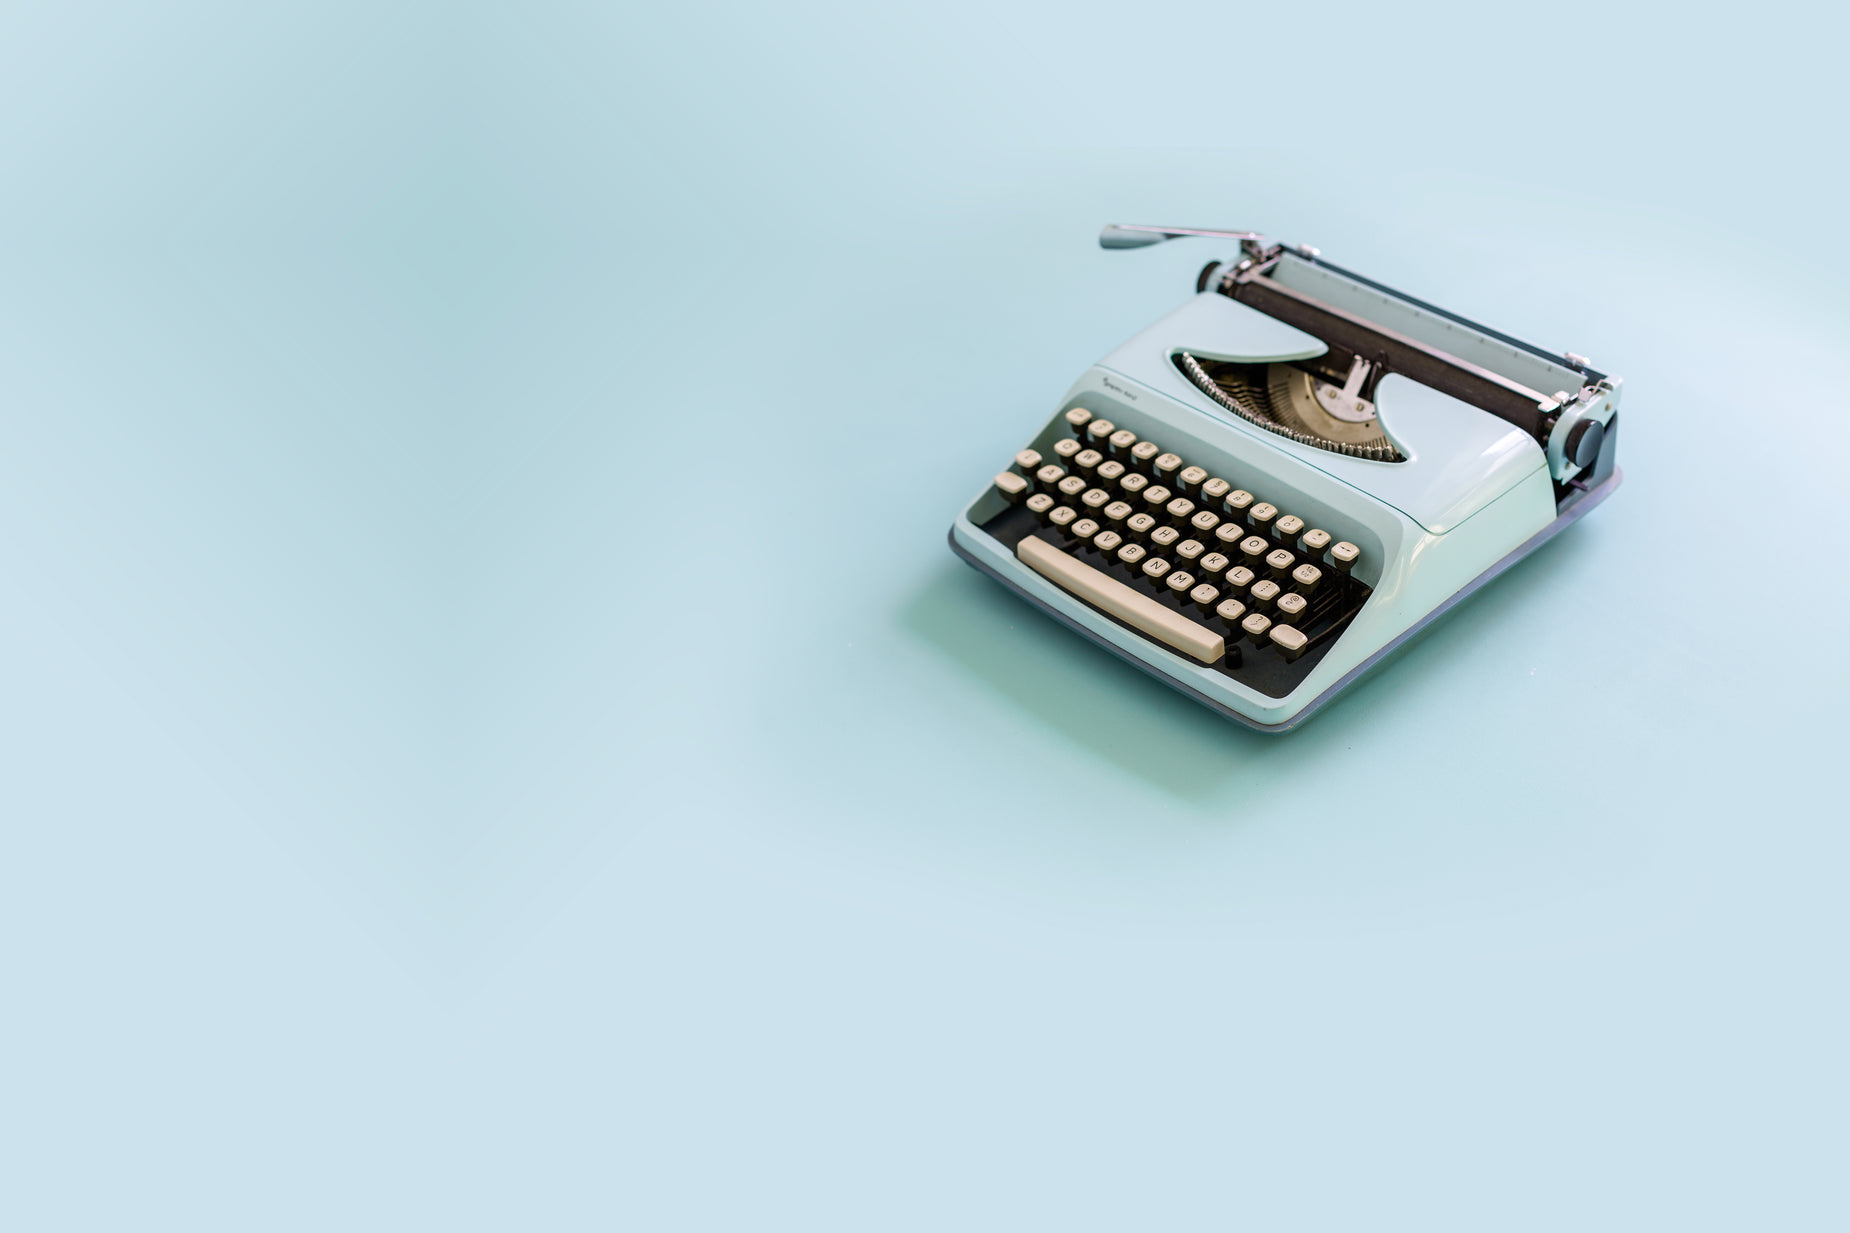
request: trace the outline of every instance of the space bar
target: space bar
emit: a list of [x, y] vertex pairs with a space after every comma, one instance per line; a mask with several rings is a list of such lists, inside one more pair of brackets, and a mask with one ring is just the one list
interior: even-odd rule
[[1222, 636], [1141, 594], [1126, 585], [1030, 534], [1017, 543], [1017, 557], [1037, 572], [1072, 593], [1148, 635], [1207, 664], [1216, 663], [1226, 652]]

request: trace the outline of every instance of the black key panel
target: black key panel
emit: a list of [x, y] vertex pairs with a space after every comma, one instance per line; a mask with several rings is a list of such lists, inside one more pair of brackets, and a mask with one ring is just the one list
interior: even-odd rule
[[[1296, 660], [1288, 660], [1266, 635], [1257, 645], [1239, 625], [1171, 590], [1164, 582], [1118, 560], [1116, 551], [1103, 552], [1065, 528], [1047, 524], [1020, 502], [1010, 503], [979, 525], [983, 531], [1013, 552], [1022, 538], [1034, 534], [1085, 563], [1223, 636], [1228, 650], [1224, 659], [1212, 668], [1269, 697], [1285, 698], [1310, 674], [1373, 593], [1359, 578], [1338, 570], [1323, 554], [1308, 553], [1295, 545], [1283, 545], [1266, 533], [1268, 551], [1287, 546], [1299, 563], [1307, 561], [1320, 567], [1323, 575], [1301, 619], [1285, 622], [1305, 635], [1309, 643]], [[1256, 502], [1272, 502], [1284, 513], [1295, 513], [1288, 495], [1248, 468], [1236, 468], [1233, 474], [1208, 468], [1210, 474], [1254, 493]], [[1034, 447], [1047, 454], [1055, 440], [1077, 436], [1062, 417], [1057, 417]], [[1229, 589], [1219, 577], [1197, 576], [1220, 591], [1220, 600], [1239, 599], [1254, 611], [1250, 594]], [[1198, 573], [1148, 543], [1148, 537], [1126, 533], [1126, 542], [1139, 542], [1171, 560], [1172, 566]], [[1173, 446], [1159, 439], [1165, 450], [1182, 456], [1184, 467], [1193, 464], [1185, 440]], [[1095, 607], [1091, 610], [1145, 639], [1141, 631]], [[1322, 526], [1339, 541], [1347, 537], [1340, 526]], [[1077, 497], [1059, 502], [1080, 510]], [[1261, 561], [1258, 578], [1269, 577]], [[1278, 620], [1276, 610], [1266, 614]]]

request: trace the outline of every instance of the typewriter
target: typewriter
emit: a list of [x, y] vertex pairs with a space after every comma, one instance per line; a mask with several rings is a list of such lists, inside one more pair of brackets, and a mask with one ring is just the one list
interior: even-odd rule
[[1307, 245], [1289, 247], [1252, 232], [1113, 224], [1099, 236], [1103, 248], [1132, 248], [1188, 237], [1210, 237], [1238, 255], [1203, 267], [1194, 297], [1102, 359], [1075, 382], [1052, 415], [957, 517], [948, 536], [956, 554], [1085, 637], [1234, 720], [1263, 732], [1286, 732], [1305, 720], [1459, 603], [1607, 498], [1623, 478], [1615, 463], [1619, 382], [1576, 353], [1550, 353], [1336, 266]]

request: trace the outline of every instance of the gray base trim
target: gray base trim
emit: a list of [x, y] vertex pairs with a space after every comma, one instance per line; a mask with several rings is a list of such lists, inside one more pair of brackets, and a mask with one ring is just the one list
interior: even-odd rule
[[1013, 580], [963, 549], [956, 541], [954, 530], [946, 535], [955, 554], [1060, 623], [1128, 663], [1231, 720], [1257, 732], [1276, 735], [1292, 731], [1369, 672], [1386, 661], [1443, 616], [1603, 502], [1621, 483], [1624, 473], [1616, 468], [1608, 479], [1565, 503], [1555, 520], [1482, 573], [1324, 691], [1284, 723], [1269, 725], [1260, 723], [1197, 690], [1109, 640], [1022, 588]]

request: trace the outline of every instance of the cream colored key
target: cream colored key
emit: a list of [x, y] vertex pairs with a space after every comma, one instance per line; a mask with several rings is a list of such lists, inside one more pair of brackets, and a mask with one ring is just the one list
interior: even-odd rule
[[1176, 497], [1165, 505], [1165, 511], [1170, 520], [1179, 526], [1186, 525], [1195, 508], [1194, 503], [1185, 497]]
[[1260, 502], [1253, 505], [1248, 512], [1248, 523], [1263, 534], [1269, 532], [1271, 522], [1279, 515], [1277, 507], [1267, 502]]
[[1035, 473], [1035, 478], [1038, 484], [1045, 489], [1052, 489], [1066, 474], [1064, 468], [1053, 464], [1047, 464], [1039, 468]]
[[1168, 573], [1171, 567], [1168, 561], [1159, 557], [1149, 557], [1142, 562], [1141, 569], [1144, 576], [1154, 581], [1159, 580]]
[[1238, 546], [1245, 534], [1244, 529], [1234, 522], [1228, 521], [1220, 524], [1214, 531], [1216, 546], [1222, 551], [1232, 555], [1238, 554], [1239, 550]]
[[1100, 531], [1099, 524], [1091, 518], [1081, 518], [1071, 524], [1070, 533], [1082, 541], [1090, 540]]
[[1151, 465], [1154, 477], [1160, 482], [1167, 483], [1182, 466], [1182, 459], [1174, 453], [1163, 453], [1154, 459]]
[[1251, 493], [1237, 489], [1224, 496], [1223, 507], [1228, 515], [1234, 522], [1243, 522], [1245, 513], [1252, 505], [1255, 499]]
[[1018, 542], [1017, 555], [1027, 565], [1057, 585], [1123, 621], [1144, 634], [1203, 663], [1212, 664], [1224, 657], [1225, 643], [1222, 636], [1106, 574], [1087, 565], [1032, 535]]
[[1139, 473], [1133, 472], [1124, 475], [1119, 482], [1120, 489], [1128, 495], [1135, 497], [1148, 485], [1149, 481], [1147, 477]]
[[1308, 607], [1308, 601], [1295, 591], [1278, 596], [1277, 607], [1280, 621], [1295, 622], [1301, 618]]
[[1302, 548], [1313, 557], [1320, 559], [1323, 553], [1330, 545], [1332, 538], [1328, 532], [1318, 529], [1313, 529], [1305, 532], [1302, 538]]
[[[1272, 623], [1270, 618], [1258, 612], [1254, 612], [1245, 617], [1240, 626], [1254, 642], [1262, 645], [1266, 634]], [[1031, 541], [1023, 539], [1023, 544]]]
[[1203, 555], [1205, 548], [1199, 541], [1192, 539], [1186, 539], [1176, 544], [1174, 548], [1174, 554], [1187, 565], [1191, 566]]
[[1083, 472], [1092, 472], [1103, 460], [1103, 456], [1095, 449], [1086, 449], [1079, 452], [1073, 459], [1074, 466]]
[[1103, 512], [1106, 521], [1114, 527], [1124, 522], [1133, 512], [1133, 507], [1125, 501], [1119, 500], [1110, 502], [1104, 507]]
[[1205, 469], [1198, 466], [1189, 466], [1182, 469], [1177, 476], [1179, 490], [1186, 494], [1192, 494], [1198, 492], [1203, 482], [1209, 477]]
[[1047, 519], [1056, 527], [1064, 528], [1073, 523], [1078, 517], [1077, 513], [1071, 506], [1061, 506], [1052, 510]]
[[1175, 568], [1164, 577], [1164, 584], [1177, 599], [1182, 598], [1194, 587], [1195, 581], [1194, 577], [1181, 568]]
[[1116, 430], [1115, 424], [1108, 420], [1095, 418], [1086, 425], [1085, 434], [1087, 440], [1094, 448], [1102, 450], [1107, 447], [1110, 437]]
[[1206, 583], [1201, 583], [1190, 590], [1189, 597], [1194, 603], [1204, 608], [1213, 608], [1219, 596], [1219, 591], [1214, 587]]
[[1084, 477], [1076, 475], [1070, 475], [1059, 481], [1056, 486], [1057, 492], [1069, 498], [1076, 497], [1087, 488], [1088, 484]]
[[1093, 539], [1093, 546], [1102, 553], [1109, 554], [1115, 552], [1122, 543], [1122, 538], [1116, 531], [1105, 530], [1097, 533]]
[[1004, 472], [997, 475], [994, 479], [995, 486], [1003, 495], [1011, 500], [1021, 497], [1027, 490], [1029, 486], [1028, 481], [1020, 475], [1013, 472]]
[[1055, 443], [1052, 448], [1062, 463], [1071, 463], [1075, 455], [1081, 452], [1083, 448], [1079, 441], [1071, 438], [1063, 438]]
[[1313, 564], [1306, 562], [1297, 566], [1292, 573], [1293, 584], [1300, 592], [1308, 596], [1314, 594], [1321, 580], [1322, 571]]
[[1268, 567], [1277, 575], [1282, 576], [1289, 573], [1296, 559], [1293, 554], [1284, 549], [1277, 549], [1267, 555], [1265, 559]]
[[1145, 508], [1154, 513], [1161, 510], [1172, 497], [1170, 490], [1158, 484], [1153, 484], [1142, 491], [1141, 498], [1145, 504]]
[[1296, 659], [1304, 650], [1308, 642], [1306, 635], [1288, 624], [1279, 624], [1270, 629], [1270, 639], [1288, 661]]
[[1126, 527], [1130, 533], [1140, 536], [1147, 535], [1156, 525], [1154, 517], [1146, 513], [1139, 512], [1130, 516], [1126, 521]]
[[1108, 442], [1111, 454], [1115, 457], [1128, 456], [1137, 441], [1136, 434], [1127, 429], [1120, 429], [1111, 435]]
[[1137, 465], [1147, 468], [1153, 460], [1162, 452], [1161, 447], [1152, 442], [1146, 441], [1140, 441], [1131, 448], [1131, 456]]
[[1239, 544], [1239, 550], [1243, 564], [1257, 571], [1269, 549], [1269, 543], [1258, 536], [1249, 536]]
[[1268, 579], [1263, 579], [1254, 583], [1250, 590], [1250, 595], [1256, 607], [1264, 607], [1270, 605], [1279, 594], [1281, 589], [1278, 584]]
[[1148, 537], [1151, 543], [1157, 547], [1166, 549], [1177, 542], [1179, 538], [1179, 533], [1174, 527], [1165, 525], [1157, 525], [1150, 531]]
[[1255, 578], [1255, 574], [1250, 568], [1236, 565], [1226, 571], [1225, 578], [1226, 583], [1231, 589], [1242, 590], [1250, 586]]
[[1230, 563], [1228, 558], [1220, 552], [1210, 552], [1200, 558], [1197, 564], [1198, 571], [1205, 575], [1212, 577], [1222, 574]]
[[1218, 478], [1210, 478], [1203, 483], [1201, 490], [1201, 497], [1204, 504], [1212, 504], [1217, 505], [1227, 496], [1231, 489], [1231, 485], [1226, 480]]
[[1105, 490], [1098, 488], [1092, 488], [1083, 493], [1081, 500], [1087, 513], [1097, 516], [1110, 501], [1109, 495]]
[[1093, 417], [1091, 412], [1081, 407], [1074, 407], [1065, 413], [1066, 422], [1077, 432], [1082, 431]]
[[1331, 562], [1338, 569], [1344, 572], [1349, 572], [1359, 558], [1360, 550], [1354, 544], [1344, 541], [1335, 544], [1330, 551]]
[[1046, 521], [1046, 516], [1055, 506], [1054, 498], [1046, 493], [1037, 493], [1026, 500], [1025, 505], [1030, 511], [1041, 517], [1042, 521]]
[[1239, 600], [1230, 598], [1219, 603], [1215, 610], [1216, 615], [1230, 623], [1240, 622], [1246, 613], [1245, 605]]
[[1042, 457], [1040, 453], [1032, 449], [1024, 449], [1015, 455], [1015, 464], [1023, 475], [1031, 474], [1042, 465]]
[[1114, 460], [1108, 460], [1101, 463], [1097, 469], [1097, 475], [1100, 481], [1114, 483], [1124, 475], [1126, 469], [1123, 464]]
[[1136, 567], [1146, 555], [1146, 549], [1141, 545], [1133, 542], [1123, 544], [1116, 550], [1117, 559], [1128, 566]]
[[1221, 521], [1219, 516], [1210, 509], [1201, 509], [1194, 513], [1190, 519], [1190, 524], [1198, 535], [1207, 536], [1212, 534]]

